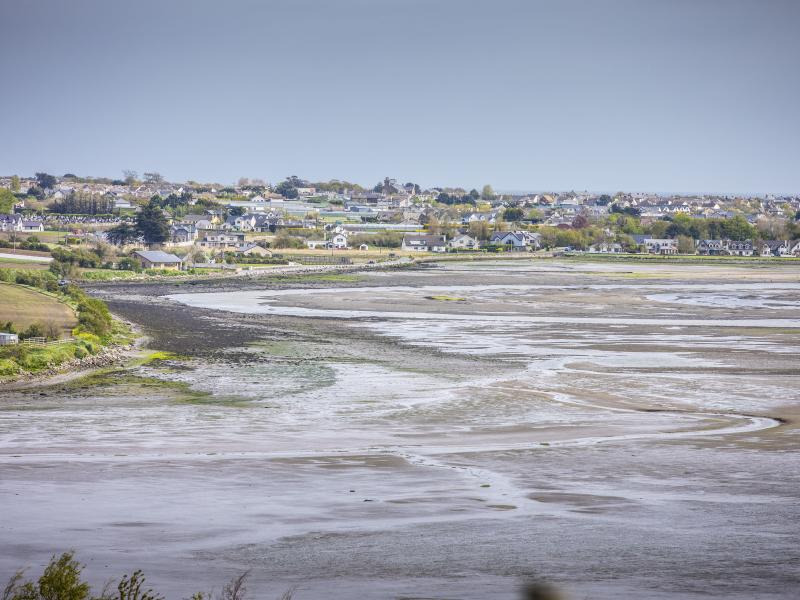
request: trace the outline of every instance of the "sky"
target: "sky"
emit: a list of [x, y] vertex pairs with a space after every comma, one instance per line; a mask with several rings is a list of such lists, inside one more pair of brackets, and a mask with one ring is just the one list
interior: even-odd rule
[[0, 0], [0, 174], [32, 175], [35, 171], [121, 178], [123, 169], [160, 172], [170, 180], [233, 183], [242, 176], [276, 182], [291, 174], [314, 181], [336, 178], [372, 185], [386, 176], [427, 186], [479, 187], [488, 183], [498, 190], [560, 190], [747, 193], [800, 193], [800, 0], [263, 0]]

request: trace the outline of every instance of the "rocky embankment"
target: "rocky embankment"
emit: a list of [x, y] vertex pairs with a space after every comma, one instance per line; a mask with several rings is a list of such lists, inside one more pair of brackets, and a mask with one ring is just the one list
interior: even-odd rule
[[55, 384], [64, 380], [77, 377], [90, 370], [115, 366], [121, 366], [131, 358], [131, 354], [134, 349], [134, 344], [124, 346], [112, 346], [104, 347], [97, 355], [89, 355], [79, 359], [75, 358], [33, 373], [29, 372], [22, 372], [4, 380], [0, 381], [7, 390], [43, 385]]

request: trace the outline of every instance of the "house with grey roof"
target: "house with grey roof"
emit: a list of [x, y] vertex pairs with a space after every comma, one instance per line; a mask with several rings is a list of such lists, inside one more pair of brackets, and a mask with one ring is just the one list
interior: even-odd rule
[[141, 261], [143, 267], [149, 269], [182, 269], [183, 264], [183, 260], [176, 255], [160, 251], [145, 251], [134, 251], [133, 256]]
[[445, 235], [405, 235], [402, 242], [402, 249], [408, 251], [439, 252], [446, 252], [447, 248]]

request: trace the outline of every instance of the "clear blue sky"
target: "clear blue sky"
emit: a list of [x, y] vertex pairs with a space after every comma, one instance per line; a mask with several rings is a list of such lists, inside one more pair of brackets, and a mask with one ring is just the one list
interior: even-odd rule
[[443, 0], [136, 0], [0, 0], [0, 174], [46, 172], [120, 176], [122, 169], [157, 170], [170, 179], [232, 182], [245, 175], [275, 182], [292, 173], [313, 180], [337, 177], [372, 185], [385, 175], [430, 185], [493, 186], [498, 189], [784, 192], [800, 193], [800, 0]]

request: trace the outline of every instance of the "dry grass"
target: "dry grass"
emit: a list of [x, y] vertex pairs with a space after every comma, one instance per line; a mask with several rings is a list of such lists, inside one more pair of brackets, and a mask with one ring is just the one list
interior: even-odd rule
[[0, 322], [12, 321], [18, 331], [36, 322], [44, 324], [52, 322], [67, 335], [77, 324], [77, 318], [72, 308], [50, 296], [21, 286], [5, 283], [0, 283]]

